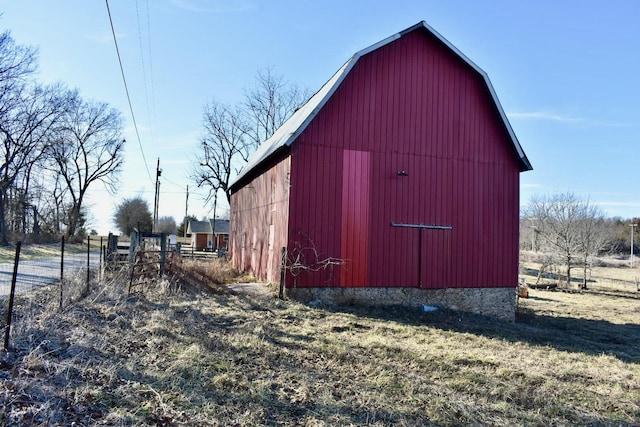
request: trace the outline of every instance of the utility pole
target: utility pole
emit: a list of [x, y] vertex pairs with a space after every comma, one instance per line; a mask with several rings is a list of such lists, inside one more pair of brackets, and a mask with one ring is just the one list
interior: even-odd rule
[[213, 215], [212, 225], [213, 241], [213, 250], [217, 249], [217, 240], [215, 232], [216, 218], [217, 197], [217, 190], [216, 188], [214, 196]]
[[535, 222], [538, 218], [537, 217], [533, 217], [529, 219], [532, 225], [528, 225], [531, 230], [531, 244], [532, 252], [537, 252], [536, 247], [537, 235], [539, 231], [536, 226]]
[[189, 188], [187, 184], [186, 191], [186, 192], [185, 213], [183, 225], [183, 237], [187, 238], [187, 231], [188, 223], [187, 225], [188, 211], [188, 210]]
[[153, 232], [157, 231], [158, 225], [158, 219], [159, 199], [159, 191], [160, 183], [159, 179], [161, 175], [162, 171], [159, 166], [160, 162], [159, 157], [157, 161], [156, 178], [155, 194], [154, 203], [154, 207], [153, 228]]
[[630, 263], [632, 269], [634, 265], [634, 230], [637, 225], [638, 224], [630, 224], [631, 230], [631, 244]]

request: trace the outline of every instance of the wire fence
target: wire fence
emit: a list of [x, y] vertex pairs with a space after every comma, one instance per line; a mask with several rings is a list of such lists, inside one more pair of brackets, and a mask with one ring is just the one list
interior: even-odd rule
[[28, 296], [33, 296], [41, 289], [56, 290], [48, 293], [57, 295], [57, 304], [61, 310], [89, 288], [90, 284], [102, 270], [105, 260], [106, 239], [98, 236], [92, 236], [83, 243], [65, 244], [64, 239], [57, 243], [45, 245], [30, 245], [19, 242], [13, 247], [0, 249], [0, 324], [5, 351], [9, 346], [11, 330], [16, 326], [15, 321], [25, 317], [22, 313], [15, 313], [14, 306], [17, 302], [23, 312], [28, 305], [24, 303]]

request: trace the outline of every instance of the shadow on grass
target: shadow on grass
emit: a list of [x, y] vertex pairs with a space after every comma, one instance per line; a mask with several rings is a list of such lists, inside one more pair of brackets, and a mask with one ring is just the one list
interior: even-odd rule
[[528, 298], [532, 300], [538, 301], [555, 302], [555, 300], [549, 298], [545, 298], [536, 296], [529, 295], [529, 297]]
[[[604, 354], [613, 356], [624, 362], [640, 364], [640, 324], [615, 324], [607, 321], [554, 316], [539, 314], [529, 309], [518, 306], [515, 323], [502, 322], [485, 316], [443, 309], [427, 313], [420, 310], [402, 306], [380, 307], [373, 307], [350, 305], [322, 305], [317, 307], [328, 312], [353, 314], [365, 318], [396, 322], [408, 325], [427, 326], [449, 331], [468, 333], [515, 342], [523, 342], [538, 346], [549, 346], [562, 351], [578, 352], [590, 355], [599, 355]], [[245, 302], [251, 310], [269, 310], [256, 298], [237, 292], [236, 297]], [[614, 293], [615, 297], [638, 299], [637, 295]], [[551, 298], [532, 296], [531, 298], [541, 301], [555, 301]]]
[[484, 316], [443, 309], [428, 313], [404, 307], [367, 307], [345, 306], [323, 306], [326, 311], [349, 313], [368, 318], [391, 321], [409, 325], [429, 326], [443, 330], [481, 335], [487, 337], [501, 339], [512, 342], [523, 342], [538, 346], [549, 346], [562, 351], [578, 352], [590, 355], [598, 355], [605, 354], [613, 356], [624, 362], [640, 364], [640, 325], [632, 324], [615, 324], [606, 321], [552, 316], [537, 314], [530, 310], [519, 308], [514, 323], [501, 322]]

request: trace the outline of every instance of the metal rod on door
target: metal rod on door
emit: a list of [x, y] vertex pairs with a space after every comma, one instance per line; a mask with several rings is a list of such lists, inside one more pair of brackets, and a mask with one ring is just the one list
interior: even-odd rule
[[423, 229], [430, 229], [447, 230], [451, 230], [453, 226], [433, 225], [426, 225], [421, 223], [419, 224], [415, 224], [399, 223], [391, 222], [391, 225], [394, 227], [416, 228]]

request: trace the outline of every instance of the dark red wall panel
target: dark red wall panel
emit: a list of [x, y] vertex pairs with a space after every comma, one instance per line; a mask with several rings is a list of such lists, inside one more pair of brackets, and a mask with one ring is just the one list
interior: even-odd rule
[[[507, 133], [482, 78], [437, 40], [425, 32], [415, 31], [361, 58], [335, 93], [291, 148], [291, 202], [289, 207], [288, 248], [303, 254], [308, 263], [333, 257], [345, 261], [345, 265], [303, 272], [287, 279], [290, 286], [419, 286], [434, 288], [451, 287], [490, 287], [517, 286], [519, 192], [519, 165]], [[424, 230], [421, 243], [418, 230], [392, 227], [391, 222], [452, 226], [451, 230]], [[399, 176], [398, 171], [405, 171], [408, 176]]]

